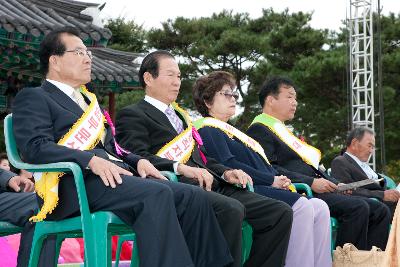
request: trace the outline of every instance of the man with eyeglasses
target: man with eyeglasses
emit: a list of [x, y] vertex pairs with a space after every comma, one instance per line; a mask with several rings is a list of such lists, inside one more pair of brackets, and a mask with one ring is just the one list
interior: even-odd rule
[[[139, 72], [139, 80], [146, 93], [145, 98], [136, 104], [125, 107], [117, 114], [116, 125], [116, 136], [119, 143], [123, 148], [130, 150], [146, 158], [160, 170], [171, 171], [178, 175], [180, 182], [196, 185], [204, 188], [215, 212], [221, 228], [228, 243], [234, 262], [231, 266], [241, 266], [241, 251], [242, 247], [241, 228], [244, 219], [253, 227], [253, 243], [250, 254], [245, 266], [284, 266], [292, 219], [292, 212], [290, 207], [284, 203], [245, 190], [246, 184], [252, 184], [251, 178], [243, 171], [229, 168], [217, 163], [214, 159], [208, 157], [199, 135], [192, 125], [191, 120], [186, 111], [179, 107], [175, 102], [179, 93], [181, 83], [179, 67], [173, 56], [167, 51], [159, 50], [149, 54], [143, 59]], [[208, 236], [210, 244], [214, 242], [212, 235], [205, 231], [199, 234]]]
[[[105, 118], [94, 94], [90, 93], [84, 85], [91, 80], [91, 55], [80, 38], [78, 30], [69, 26], [50, 32], [42, 41], [39, 52], [41, 67], [46, 79], [40, 87], [23, 89], [15, 98], [13, 110], [13, 128], [17, 146], [25, 161], [35, 164], [62, 162], [75, 162], [82, 168], [87, 196], [91, 212], [100, 211], [112, 211], [136, 233], [140, 262], [140, 266], [153, 267], [225, 266], [233, 260], [205, 193], [197, 187], [170, 182], [147, 160], [125, 150], [121, 151], [112, 135], [110, 120], [104, 125]], [[41, 206], [40, 212], [30, 219], [40, 221], [44, 219], [59, 220], [79, 215], [79, 205], [73, 177], [68, 173], [44, 173], [35, 175], [36, 188]], [[207, 243], [206, 236], [196, 234], [204, 231], [213, 237], [213, 243]]]

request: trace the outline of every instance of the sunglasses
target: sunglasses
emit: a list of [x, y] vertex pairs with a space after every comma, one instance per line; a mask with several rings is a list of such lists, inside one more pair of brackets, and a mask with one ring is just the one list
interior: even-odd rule
[[239, 96], [239, 93], [236, 92], [232, 92], [227, 91], [223, 92], [219, 92], [219, 94], [224, 95], [227, 99], [231, 99], [232, 96], [235, 100], [238, 100]]

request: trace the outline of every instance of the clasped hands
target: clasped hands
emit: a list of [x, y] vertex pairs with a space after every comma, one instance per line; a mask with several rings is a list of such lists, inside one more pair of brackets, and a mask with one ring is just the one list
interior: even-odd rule
[[285, 176], [281, 175], [279, 176], [275, 176], [274, 179], [274, 183], [273, 181], [272, 187], [278, 188], [280, 189], [289, 190], [289, 186], [291, 185], [291, 180]]
[[[211, 191], [213, 180], [213, 176], [206, 169], [202, 168], [188, 166], [184, 164], [178, 164], [177, 171], [180, 175], [190, 178], [198, 180], [199, 186], [203, 188], [207, 191]], [[250, 176], [241, 170], [234, 169], [228, 170], [224, 172], [224, 177], [227, 182], [231, 184], [235, 184], [241, 187], [246, 188], [248, 182], [253, 186], [253, 182]]]
[[[130, 176], [134, 175], [130, 172], [118, 166], [112, 162], [96, 156], [93, 156], [88, 165], [92, 172], [100, 177], [105, 185], [114, 188], [116, 187], [116, 184], [122, 184], [122, 180], [121, 175], [126, 175]], [[145, 177], [150, 176], [164, 180], [168, 179], [160, 173], [148, 160], [144, 159], [140, 159], [137, 164], [137, 172], [141, 178], [147, 178]]]

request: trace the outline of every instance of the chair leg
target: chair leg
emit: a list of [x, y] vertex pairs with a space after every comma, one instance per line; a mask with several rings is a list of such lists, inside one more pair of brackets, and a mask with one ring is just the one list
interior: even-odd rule
[[120, 255], [123, 243], [125, 240], [120, 236], [118, 236], [117, 248], [115, 258], [115, 263], [114, 267], [118, 267], [120, 258]]
[[133, 238], [133, 243], [132, 254], [130, 267], [139, 267], [139, 259], [138, 248], [136, 239], [136, 235], [134, 233]]
[[111, 267], [112, 262], [111, 251], [111, 234], [107, 233], [107, 227], [106, 223], [99, 223], [95, 222], [94, 229], [97, 229], [96, 230], [92, 241], [95, 245], [90, 249], [95, 251], [92, 253], [97, 256], [94, 258], [95, 263], [94, 267]]

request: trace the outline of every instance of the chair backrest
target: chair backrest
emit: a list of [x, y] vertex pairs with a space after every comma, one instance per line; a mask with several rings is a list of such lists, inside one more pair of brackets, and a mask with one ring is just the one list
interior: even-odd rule
[[22, 169], [21, 166], [23, 163], [18, 152], [18, 151], [13, 133], [13, 131], [12, 114], [9, 114], [5, 117], [4, 122], [4, 132], [5, 142], [7, 153], [8, 159], [11, 164], [17, 168]]
[[388, 189], [395, 189], [397, 186], [393, 179], [382, 173], [379, 173], [379, 175], [385, 179], [386, 183], [387, 190]]

